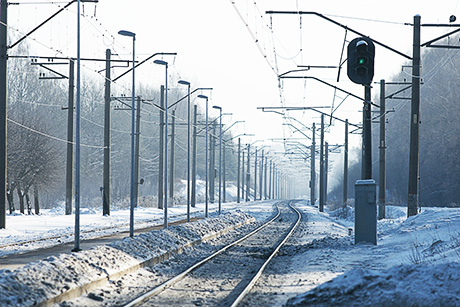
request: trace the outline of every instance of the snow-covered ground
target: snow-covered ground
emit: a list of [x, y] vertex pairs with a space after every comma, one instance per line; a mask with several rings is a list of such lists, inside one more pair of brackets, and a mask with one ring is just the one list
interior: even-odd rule
[[[278, 292], [284, 293], [284, 304], [289, 297], [288, 305], [350, 306], [357, 305], [394, 306], [398, 305], [421, 306], [460, 306], [460, 209], [444, 208], [425, 208], [417, 216], [406, 218], [405, 208], [389, 207], [387, 216], [392, 217], [378, 222], [378, 245], [353, 244], [353, 234], [349, 235], [349, 229], [353, 229], [353, 210], [319, 213], [317, 208], [308, 205], [304, 202], [298, 202], [297, 207], [301, 209], [308, 220], [303, 231], [290, 246], [280, 253], [280, 259], [290, 256], [289, 266], [281, 278], [272, 278], [277, 282]], [[65, 234], [73, 241], [73, 216], [65, 216], [59, 211], [48, 211], [39, 216], [7, 215], [7, 229], [0, 231], [0, 246], [13, 242]], [[123, 224], [128, 230], [129, 210], [113, 210], [110, 217], [102, 217], [101, 210], [88, 211], [81, 214], [82, 231]], [[261, 221], [271, 215], [273, 201], [261, 201], [240, 204], [232, 203], [223, 204], [224, 213], [250, 215]], [[162, 210], [151, 208], [136, 208], [134, 221], [139, 222], [154, 219], [161, 224], [163, 216]], [[3, 270], [0, 274], [0, 292], [10, 291], [3, 286], [14, 276], [25, 274], [22, 270], [12, 272]], [[41, 280], [39, 267], [47, 268], [53, 261], [48, 259], [47, 265], [35, 266], [33, 271], [27, 271], [28, 276], [35, 280]], [[171, 217], [183, 217], [186, 212], [185, 206], [172, 207], [169, 213]], [[72, 262], [74, 272], [84, 272], [88, 269], [85, 262]], [[194, 228], [207, 227], [213, 232], [219, 223], [210, 220], [208, 225], [206, 220]], [[203, 204], [199, 204], [193, 213], [202, 216]], [[210, 209], [214, 218], [218, 204], [213, 204]], [[12, 252], [7, 248], [0, 248], [0, 253], [6, 254]], [[29, 248], [40, 248], [42, 243], [38, 243]], [[106, 249], [101, 249], [99, 253], [107, 253]], [[130, 257], [126, 262], [134, 262]], [[131, 240], [124, 240], [126, 245]]]
[[393, 218], [378, 221], [378, 245], [354, 244], [354, 238], [346, 233], [354, 226], [352, 210], [318, 213], [316, 208], [305, 207], [309, 220], [309, 236], [304, 236], [304, 242], [299, 242], [297, 256], [291, 277], [292, 282], [298, 281], [306, 292], [288, 300], [287, 306], [444, 306], [460, 306], [460, 209], [444, 208], [424, 208], [419, 215], [407, 218], [405, 208], [388, 207], [388, 216]]
[[[42, 210], [40, 215], [7, 214], [6, 223], [6, 229], [0, 229], [0, 256], [15, 253], [21, 253], [58, 244], [74, 241], [75, 221], [75, 215], [65, 215], [63, 207], [51, 210]], [[94, 209], [82, 208], [80, 217], [81, 239], [84, 240], [117, 232], [129, 230], [129, 210], [123, 209], [112, 209], [110, 216], [102, 216], [102, 208]], [[151, 207], [147, 208], [138, 207], [134, 211], [134, 217], [135, 229], [156, 225], [164, 224], [164, 210]], [[261, 219], [266, 217], [267, 213], [263, 201], [249, 207], [244, 203], [240, 204], [234, 203], [223, 204], [223, 212], [240, 208], [252, 215]], [[168, 222], [186, 218], [187, 214], [185, 206], [168, 207]], [[191, 217], [203, 217], [205, 205], [201, 203], [191, 210]], [[218, 203], [209, 204], [209, 216], [217, 216]], [[27, 245], [9, 245], [19, 242], [27, 242]], [[35, 239], [52, 239], [33, 242]]]

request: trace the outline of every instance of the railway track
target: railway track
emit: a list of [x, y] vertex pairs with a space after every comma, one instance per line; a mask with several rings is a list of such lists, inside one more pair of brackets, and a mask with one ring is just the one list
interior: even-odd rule
[[250, 233], [235, 241], [224, 246], [206, 258], [197, 262], [177, 275], [123, 305], [124, 306], [201, 305], [237, 306], [251, 290], [269, 263], [292, 234], [300, 222], [301, 218], [300, 212], [292, 206], [292, 202], [279, 202], [277, 206], [277, 213], [273, 218]]

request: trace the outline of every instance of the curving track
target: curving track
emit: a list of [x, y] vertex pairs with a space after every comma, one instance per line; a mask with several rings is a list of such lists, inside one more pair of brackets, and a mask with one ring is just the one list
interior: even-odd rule
[[123, 306], [156, 306], [163, 305], [168, 306], [173, 305], [190, 306], [203, 305], [237, 306], [251, 290], [265, 268], [294, 231], [301, 219], [301, 215], [289, 202], [281, 202], [277, 205], [278, 211], [275, 217], [252, 232], [238, 240], [225, 246], [210, 256], [198, 262], [181, 273]]

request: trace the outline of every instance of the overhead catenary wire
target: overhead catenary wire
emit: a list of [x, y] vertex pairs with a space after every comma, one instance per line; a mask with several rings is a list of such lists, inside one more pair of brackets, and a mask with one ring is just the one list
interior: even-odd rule
[[[74, 144], [75, 146], [75, 142], [70, 142], [64, 139], [59, 138], [45, 133], [29, 127], [24, 125], [9, 118], [6, 120], [11, 123], [25, 129], [33, 132], [39, 135], [64, 143], [70, 144]], [[107, 147], [95, 145], [81, 144], [82, 147], [92, 148], [99, 149], [104, 149]]]

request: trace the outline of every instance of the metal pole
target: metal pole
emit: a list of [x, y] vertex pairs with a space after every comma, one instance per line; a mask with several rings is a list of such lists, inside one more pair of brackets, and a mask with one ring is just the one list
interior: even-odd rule
[[261, 201], [262, 199], [262, 187], [264, 175], [264, 150], [262, 150], [262, 156], [260, 158], [260, 163], [259, 180], [259, 194]]
[[205, 146], [206, 156], [206, 177], [205, 196], [205, 217], [207, 218], [209, 214], [209, 200], [208, 196], [209, 180], [209, 168], [208, 163], [209, 157], [208, 138], [209, 131], [208, 116], [208, 98], [206, 98], [206, 142]]
[[110, 150], [111, 143], [110, 136], [111, 136], [110, 131], [111, 111], [110, 107], [111, 91], [111, 50], [107, 48], [106, 53], [106, 63], [105, 90], [105, 95], [104, 118], [104, 152], [103, 175], [103, 215], [110, 215]]
[[6, 208], [7, 196], [6, 198], [7, 182], [7, 100], [8, 94], [7, 61], [8, 57], [7, 27], [7, 14], [8, 4], [6, 0], [1, 0], [0, 5], [0, 23], [1, 21], [0, 30], [0, 145], [1, 143], [0, 150], [0, 196], [0, 229], [6, 229]]
[[196, 170], [197, 148], [196, 144], [197, 140], [197, 105], [194, 105], [194, 113], [193, 132], [193, 136], [192, 157], [192, 180], [191, 201], [191, 207], [195, 207], [196, 205]]
[[267, 197], [267, 171], [268, 161], [268, 157], [265, 158], [264, 171], [264, 198], [266, 201]]
[[315, 123], [313, 123], [312, 134], [311, 156], [311, 181], [310, 185], [311, 203], [313, 205], [315, 205], [316, 201], [316, 171], [315, 167], [316, 163], [315, 159], [316, 151], [316, 147], [315, 138], [316, 132]]
[[226, 144], [224, 143], [222, 143], [222, 162], [223, 166], [222, 171], [222, 202], [225, 203], [226, 203]]
[[187, 221], [190, 222], [190, 203], [191, 205], [190, 196], [190, 192], [191, 186], [190, 188], [191, 180], [190, 182], [191, 163], [190, 158], [191, 152], [190, 154], [191, 146], [191, 115], [190, 94], [190, 82], [188, 85], [188, 91], [187, 112], [187, 118], [188, 116], [187, 123]]
[[134, 194], [135, 206], [136, 208], [138, 204], [139, 186], [139, 173], [140, 145], [140, 121], [141, 115], [140, 111], [141, 105], [141, 99], [138, 95], [137, 100], [136, 121], [135, 143], [135, 166], [134, 170], [135, 182], [134, 180], [135, 185]]
[[238, 148], [237, 167], [237, 203], [240, 203], [240, 180], [241, 162], [241, 140], [242, 139], [238, 138]]
[[216, 132], [216, 123], [214, 122], [212, 126], [212, 130], [210, 146], [210, 177], [209, 194], [210, 202], [214, 204], [215, 198], [215, 179], [216, 173], [215, 164], [215, 160], [216, 154], [215, 156], [216, 136], [215, 138]]
[[362, 179], [372, 179], [372, 152], [371, 129], [371, 85], [365, 85], [365, 101], [363, 105], [363, 123], [362, 146]]
[[164, 191], [164, 200], [163, 198], [164, 203], [163, 208], [164, 206], [164, 228], [168, 228], [168, 189], [167, 185], [168, 181], [167, 175], [168, 177], [168, 145], [167, 147], [168, 141], [168, 103], [167, 99], [168, 95], [168, 66], [166, 63], [165, 68], [165, 102], [164, 111], [165, 109], [164, 115], [165, 119], [164, 138]]
[[247, 164], [246, 181], [246, 202], [250, 201], [249, 200], [249, 196], [250, 182], [250, 145], [248, 145], [247, 156]]
[[170, 185], [169, 196], [171, 200], [172, 201], [173, 201], [174, 193], [174, 184], [175, 160], [175, 110], [172, 110], [171, 131], [171, 136], [170, 161], [170, 170], [169, 168], [170, 174], [170, 179], [169, 181]]
[[345, 124], [345, 134], [344, 155], [344, 171], [343, 190], [343, 207], [347, 207], [348, 193], [348, 119], [346, 119]]
[[414, 16], [413, 49], [412, 83], [411, 111], [410, 126], [410, 143], [409, 166], [408, 202], [408, 206], [407, 217], [416, 215], [418, 211], [419, 181], [419, 160], [420, 118], [420, 70], [421, 66], [420, 51], [420, 27], [421, 19], [420, 15]]
[[135, 62], [135, 36], [133, 36], [133, 60], [132, 83], [132, 91], [131, 120], [131, 185], [130, 208], [130, 237], [134, 237], [134, 209], [136, 205], [135, 192], [135, 110], [135, 68], [134, 70]]
[[245, 153], [243, 149], [242, 153], [242, 157], [241, 172], [241, 178], [242, 176], [241, 185], [241, 197], [242, 201], [245, 201], [245, 178], [246, 180], [245, 171], [245, 163], [244, 165], [245, 157]]
[[78, 0], [77, 19], [77, 61], [76, 100], [76, 157], [75, 166], [76, 170], [75, 177], [75, 222], [74, 247], [71, 251], [77, 252], [81, 250], [80, 247], [80, 81], [81, 77], [80, 70], [80, 43], [81, 45], [80, 36], [80, 0]]
[[327, 194], [328, 180], [328, 176], [329, 158], [329, 147], [328, 142], [325, 142], [325, 156], [324, 175], [324, 182], [325, 180], [323, 192], [324, 192], [324, 205], [327, 205]]
[[220, 128], [219, 139], [219, 197], [218, 201], [219, 203], [218, 212], [219, 216], [221, 213], [221, 209], [222, 195], [221, 197], [222, 191], [222, 109], [218, 109], [220, 110], [220, 117], [219, 124]]
[[257, 199], [257, 148], [255, 148], [255, 152], [254, 165], [254, 201], [258, 200]]
[[158, 180], [158, 209], [163, 209], [164, 197], [164, 180], [163, 176], [164, 172], [164, 126], [165, 128], [164, 121], [165, 115], [164, 108], [164, 98], [165, 90], [163, 85], [161, 85], [160, 92], [160, 105], [161, 109], [159, 112], [159, 118], [160, 116], [159, 125], [159, 157]]
[[268, 186], [269, 186], [268, 197], [270, 199], [272, 199], [272, 162], [270, 159], [269, 175], [269, 179]]
[[69, 84], [68, 103], [67, 136], [67, 145], [66, 168], [66, 198], [65, 215], [72, 215], [73, 184], [73, 155], [74, 133], [74, 95], [75, 87], [74, 72], [74, 68], [75, 64], [74, 59], [69, 59]]
[[320, 178], [319, 183], [320, 187], [319, 198], [319, 211], [322, 212], [324, 211], [324, 159], [324, 114], [322, 114], [321, 117], [321, 130], [320, 151]]
[[379, 158], [379, 194], [378, 219], [385, 219], [385, 207], [386, 199], [385, 195], [386, 187], [386, 133], [386, 112], [385, 89], [385, 80], [382, 79], [380, 85], [380, 135]]

